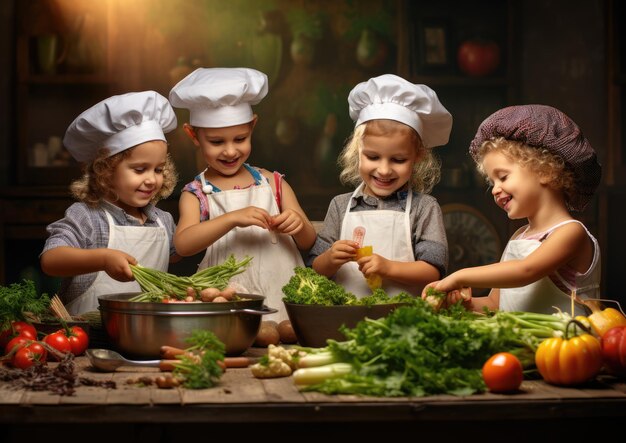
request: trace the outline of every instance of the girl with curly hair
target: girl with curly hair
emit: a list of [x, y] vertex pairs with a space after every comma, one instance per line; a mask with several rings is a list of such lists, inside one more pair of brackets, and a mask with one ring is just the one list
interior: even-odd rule
[[71, 314], [76, 315], [96, 310], [98, 306], [97, 295], [140, 291], [139, 285], [134, 280], [130, 264], [138, 264], [167, 272], [169, 263], [178, 260], [173, 243], [175, 224], [171, 214], [154, 206], [156, 202], [170, 195], [175, 186], [177, 178], [176, 171], [168, 153], [168, 147], [164, 134], [174, 129], [177, 123], [174, 112], [166, 98], [153, 91], [143, 91], [110, 97], [80, 114], [68, 128], [64, 138], [64, 144], [75, 159], [84, 164], [84, 176], [71, 184], [72, 195], [78, 200], [67, 209], [64, 218], [50, 224], [47, 228], [49, 235], [40, 258], [42, 270], [48, 275], [63, 277], [59, 294]]
[[[515, 232], [509, 241], [499, 263], [458, 270], [442, 280], [429, 283], [421, 296], [427, 298], [426, 289], [430, 287], [447, 293], [447, 304], [462, 300], [468, 308], [480, 311], [484, 308], [517, 311], [552, 313], [557, 309], [570, 313], [573, 296], [575, 301], [599, 297], [600, 269], [600, 252], [598, 242], [583, 224], [571, 215], [569, 211], [582, 211], [591, 199], [600, 181], [601, 171], [595, 152], [576, 124], [560, 110], [544, 105], [525, 105], [504, 108], [489, 116], [480, 126], [470, 146], [470, 152], [479, 170], [488, 180], [495, 203], [513, 220], [526, 219], [528, 223]], [[470, 291], [461, 291], [463, 287], [492, 288], [488, 296], [471, 298]], [[579, 305], [577, 313], [584, 313]]]
[[[351, 118], [355, 121], [355, 130], [340, 155], [339, 163], [342, 167], [340, 178], [343, 183], [356, 187], [355, 191], [334, 197], [330, 204], [321, 230], [308, 258], [308, 262], [318, 273], [332, 278], [358, 297], [366, 296], [379, 285], [391, 296], [403, 291], [419, 296], [425, 284], [446, 274], [447, 264], [447, 244], [441, 209], [436, 199], [428, 194], [439, 179], [440, 163], [431, 150], [448, 142], [453, 118], [440, 102], [435, 92], [425, 85], [413, 84], [395, 75], [385, 74], [357, 85], [350, 93], [348, 99]], [[357, 238], [364, 230], [363, 245], [372, 246], [373, 254], [362, 257], [356, 253], [361, 245]]]

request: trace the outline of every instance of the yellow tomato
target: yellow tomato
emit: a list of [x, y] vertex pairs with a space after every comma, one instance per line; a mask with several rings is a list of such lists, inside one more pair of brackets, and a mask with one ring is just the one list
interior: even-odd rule
[[[367, 283], [369, 288], [373, 291], [378, 288], [382, 287], [382, 278], [378, 275], [374, 274], [366, 278]], [[357, 249], [356, 254], [355, 260], [358, 260], [363, 257], [370, 256], [373, 254], [373, 246], [364, 246]]]

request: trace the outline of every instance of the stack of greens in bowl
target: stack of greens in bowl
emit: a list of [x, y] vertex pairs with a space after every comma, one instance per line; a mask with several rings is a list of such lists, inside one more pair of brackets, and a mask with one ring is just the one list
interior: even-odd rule
[[374, 290], [372, 294], [359, 298], [351, 292], [346, 291], [344, 287], [324, 276], [319, 274], [311, 268], [301, 267], [295, 267], [294, 274], [289, 281], [282, 289], [284, 295], [283, 299], [284, 303], [315, 305], [330, 306], [342, 305], [353, 306], [368, 306], [381, 304], [400, 303], [411, 303], [415, 298], [408, 293], [402, 292], [395, 296], [391, 297], [381, 288]]
[[414, 303], [416, 299], [408, 293], [403, 292], [391, 298], [383, 289], [375, 289], [372, 294], [360, 298], [349, 292], [342, 286], [324, 276], [320, 275], [310, 268], [296, 267], [293, 275], [289, 281], [282, 289], [284, 295], [283, 300], [291, 323], [301, 346], [312, 347], [325, 347], [328, 339], [339, 340], [345, 339], [342, 327], [352, 328], [366, 318], [377, 319], [385, 316], [400, 306]]

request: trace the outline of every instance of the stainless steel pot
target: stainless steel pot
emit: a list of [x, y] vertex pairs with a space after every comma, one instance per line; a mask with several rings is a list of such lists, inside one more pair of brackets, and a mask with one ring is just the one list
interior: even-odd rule
[[127, 301], [138, 293], [102, 295], [98, 299], [103, 326], [110, 341], [118, 351], [128, 357], [149, 359], [158, 358], [161, 345], [167, 345], [182, 348], [190, 347], [185, 340], [195, 330], [211, 330], [225, 345], [227, 355], [239, 355], [249, 348], [254, 341], [258, 332], [262, 315], [276, 313], [276, 309], [269, 308], [263, 304], [265, 297], [251, 294], [240, 294], [241, 300], [221, 303], [167, 303], [133, 302]]

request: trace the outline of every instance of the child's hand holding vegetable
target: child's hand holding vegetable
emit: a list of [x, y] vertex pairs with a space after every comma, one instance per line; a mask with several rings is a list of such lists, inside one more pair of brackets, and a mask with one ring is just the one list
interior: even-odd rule
[[425, 287], [420, 297], [431, 305], [435, 311], [443, 308], [447, 308], [460, 302], [464, 307], [469, 308], [471, 307], [472, 293], [470, 288], [466, 288], [456, 289], [446, 292], [436, 289], [438, 282], [432, 282]]
[[102, 269], [113, 279], [123, 282], [132, 281], [134, 278], [130, 265], [136, 265], [137, 261], [134, 257], [122, 251], [113, 249], [102, 249], [102, 255], [103, 265]]
[[373, 290], [382, 286], [382, 276], [389, 274], [388, 269], [391, 262], [378, 254], [370, 254], [372, 255], [363, 256], [358, 258], [357, 262], [359, 269], [364, 275], [368, 282], [368, 286]]
[[336, 240], [326, 253], [329, 254], [330, 262], [338, 267], [355, 259], [357, 249], [359, 248], [359, 244], [353, 241], [349, 240]]

